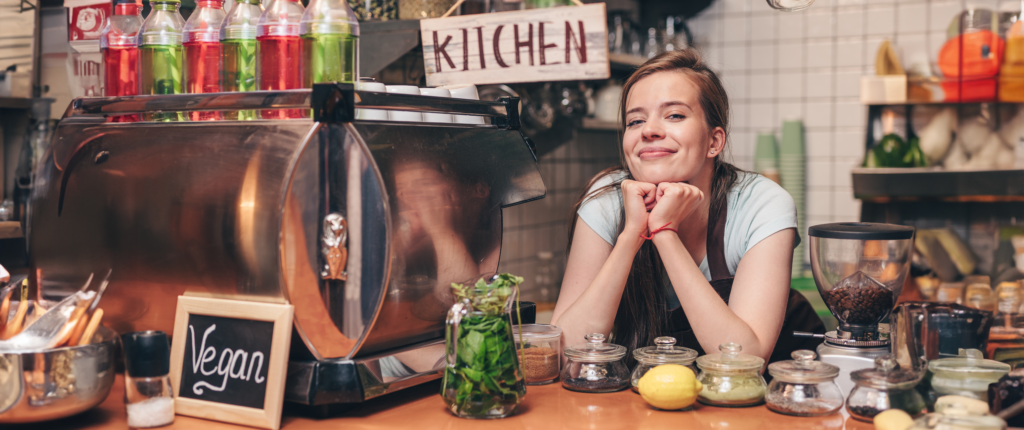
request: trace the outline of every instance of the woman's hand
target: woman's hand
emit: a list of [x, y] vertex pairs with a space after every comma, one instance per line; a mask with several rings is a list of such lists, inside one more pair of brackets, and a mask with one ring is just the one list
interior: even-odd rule
[[631, 235], [646, 235], [648, 231], [648, 224], [649, 212], [655, 207], [657, 187], [654, 184], [630, 180], [624, 180], [621, 184], [625, 216], [625, 220], [623, 233]]
[[703, 193], [698, 187], [684, 183], [671, 183], [665, 182], [658, 185], [655, 193], [656, 203], [648, 218], [648, 227], [650, 232], [667, 225], [668, 228], [678, 229], [681, 221], [693, 213], [700, 205], [704, 198]]

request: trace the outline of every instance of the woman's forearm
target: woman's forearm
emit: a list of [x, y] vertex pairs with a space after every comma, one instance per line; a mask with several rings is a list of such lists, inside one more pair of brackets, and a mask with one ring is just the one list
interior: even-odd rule
[[610, 334], [626, 282], [635, 256], [643, 242], [637, 235], [621, 234], [618, 239], [609, 256], [599, 270], [597, 275], [581, 295], [563, 313], [554, 316], [552, 323], [562, 328], [564, 341], [570, 344], [581, 343], [585, 335], [592, 333]]
[[773, 338], [770, 345], [760, 339], [748, 323], [742, 319], [723, 301], [707, 280], [677, 235], [669, 233], [663, 233], [655, 236], [653, 240], [663, 261], [670, 281], [698, 341], [706, 353], [717, 352], [720, 344], [730, 342], [738, 343], [743, 346], [743, 352], [762, 357], [768, 357], [774, 344]]

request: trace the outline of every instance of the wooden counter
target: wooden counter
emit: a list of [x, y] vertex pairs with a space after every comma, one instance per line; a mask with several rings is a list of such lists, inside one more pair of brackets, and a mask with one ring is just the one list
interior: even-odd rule
[[[333, 418], [319, 420], [297, 416], [286, 410], [281, 427], [288, 430], [311, 429], [364, 429], [467, 430], [490, 429], [543, 430], [563, 428], [596, 430], [603, 429], [704, 429], [727, 430], [761, 429], [870, 430], [874, 425], [845, 418], [838, 413], [829, 416], [808, 418], [792, 417], [773, 413], [763, 406], [736, 409], [720, 408], [699, 405], [693, 411], [671, 412], [654, 410], [644, 402], [640, 396], [628, 390], [609, 394], [584, 394], [565, 390], [558, 384], [528, 387], [528, 393], [515, 416], [500, 420], [471, 420], [456, 418], [445, 409], [439, 394], [439, 380], [367, 402]], [[123, 398], [123, 378], [119, 375], [110, 395], [99, 408], [65, 419], [39, 424], [4, 426], [4, 430], [53, 429], [127, 429]], [[186, 429], [219, 430], [248, 428], [178, 415], [173, 425], [161, 429]]]

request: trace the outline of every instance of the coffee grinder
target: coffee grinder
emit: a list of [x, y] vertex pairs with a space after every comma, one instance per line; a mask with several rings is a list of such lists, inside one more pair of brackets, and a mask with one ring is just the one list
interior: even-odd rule
[[888, 323], [879, 328], [879, 323], [891, 312], [909, 271], [914, 233], [913, 227], [876, 223], [850, 223], [818, 224], [809, 228], [810, 259], [814, 280], [820, 294], [839, 323], [835, 331], [812, 335], [825, 340], [817, 349], [820, 360], [840, 367], [840, 375], [836, 380], [845, 396], [854, 386], [849, 373], [874, 366], [874, 358], [891, 353]]

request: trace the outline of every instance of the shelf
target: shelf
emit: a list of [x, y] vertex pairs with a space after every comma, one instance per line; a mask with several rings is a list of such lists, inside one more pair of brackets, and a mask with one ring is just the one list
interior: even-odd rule
[[614, 122], [609, 122], [598, 120], [594, 118], [583, 118], [582, 125], [581, 129], [587, 130], [610, 131], [619, 131], [620, 129], [619, 125]]
[[988, 101], [966, 102], [920, 102], [906, 101], [908, 102], [894, 103], [865, 103], [864, 106], [894, 107], [901, 106], [941, 106], [945, 105], [950, 106], [968, 105], [989, 104], [1021, 104], [1017, 102]]
[[360, 76], [372, 76], [419, 45], [420, 41], [420, 20], [393, 20], [391, 21], [368, 21], [360, 22], [360, 58], [359, 62]]
[[24, 235], [21, 228], [20, 222], [16, 221], [0, 221], [0, 239], [9, 239], [20, 238]]
[[1024, 202], [1024, 170], [956, 171], [947, 171], [934, 168], [856, 168], [852, 170], [854, 198], [879, 202], [898, 200], [937, 200], [987, 202]]
[[32, 98], [12, 97], [0, 97], [0, 109], [29, 109], [32, 104]]

